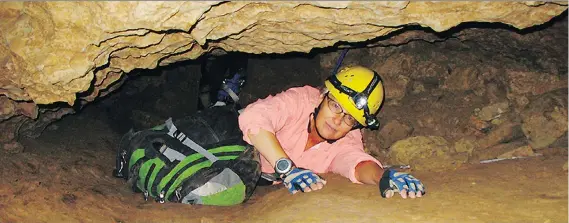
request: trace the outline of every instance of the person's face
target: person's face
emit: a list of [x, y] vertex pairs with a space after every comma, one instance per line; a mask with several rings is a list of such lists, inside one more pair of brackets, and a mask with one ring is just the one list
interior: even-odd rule
[[321, 103], [318, 116], [317, 116], [315, 124], [318, 130], [322, 137], [326, 139], [332, 140], [336, 140], [341, 138], [345, 136], [358, 122], [350, 115], [345, 112], [345, 111], [332, 95], [326, 94], [323, 99], [323, 103]]

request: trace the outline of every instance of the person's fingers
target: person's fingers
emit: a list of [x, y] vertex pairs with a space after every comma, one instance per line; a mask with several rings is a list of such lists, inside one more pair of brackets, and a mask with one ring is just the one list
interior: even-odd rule
[[316, 181], [314, 179], [314, 178], [307, 176], [309, 175], [304, 175], [303, 178], [302, 183], [303, 191], [308, 192], [319, 189], [315, 186]]
[[407, 190], [401, 190], [400, 193], [401, 197], [404, 199], [408, 198], [407, 197]]
[[285, 187], [288, 189], [290, 193], [294, 195], [295, 194], [299, 191], [293, 184], [289, 183], [284, 183]]
[[418, 180], [414, 180], [411, 184], [410, 192], [413, 191], [415, 196], [418, 197], [422, 197], [422, 196], [424, 193], [424, 188], [423, 184], [419, 181]]
[[304, 192], [309, 192], [311, 191], [309, 186], [309, 182], [308, 184], [304, 179], [299, 179], [295, 180], [295, 181], [297, 188], [298, 188]]
[[314, 183], [309, 185], [312, 191], [313, 189], [313, 191], [321, 189], [317, 183]]
[[409, 191], [408, 196], [413, 199], [414, 198], [416, 198], [416, 193], [414, 192], [410, 192]]
[[422, 192], [420, 191], [418, 192], [417, 192], [416, 196], [420, 198], [421, 196], [422, 198]]
[[385, 196], [386, 198], [390, 198], [394, 195], [394, 191], [392, 190], [389, 190], [385, 191]]
[[318, 190], [322, 188], [319, 188], [317, 184], [315, 183], [311, 184], [309, 186], [312, 191]]
[[419, 182], [418, 186], [417, 184], [418, 192], [420, 193], [419, 197], [423, 197], [421, 196], [425, 194], [425, 189], [423, 184]]
[[308, 193], [306, 192], [311, 192], [312, 190], [310, 186], [311, 185], [305, 184], [307, 183], [302, 183], [302, 191]]
[[[323, 188], [324, 184], [320, 181], [315, 181], [317, 182], [314, 182], [310, 184], [308, 184], [311, 191], [313, 191], [318, 190]], [[313, 182], [309, 179], [304, 181], [307, 183], [310, 182]]]
[[294, 194], [297, 192], [297, 191], [292, 188], [292, 184], [288, 183], [285, 182], [284, 185], [289, 191], [289, 193]]
[[407, 183], [409, 186], [409, 192], [416, 192], [417, 190], [416, 182], [414, 181], [406, 181], [409, 183]]
[[305, 177], [305, 182], [311, 186], [309, 187], [313, 190], [317, 190], [322, 189], [326, 182], [323, 178], [321, 178], [315, 174], [311, 176], [313, 177], [307, 178], [309, 177]]
[[414, 198], [416, 198], [417, 186], [416, 188], [415, 182], [411, 181], [413, 180], [408, 180], [408, 186], [409, 184], [408, 191], [408, 196], [413, 199]]

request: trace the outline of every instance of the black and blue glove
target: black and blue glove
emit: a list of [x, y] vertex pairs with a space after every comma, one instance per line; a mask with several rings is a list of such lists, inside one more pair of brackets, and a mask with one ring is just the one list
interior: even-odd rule
[[[404, 193], [405, 195], [410, 193], [417, 194], [420, 192], [421, 196], [425, 194], [425, 188], [423, 184], [419, 180], [407, 173], [403, 172], [398, 172], [392, 169], [385, 170], [383, 175], [379, 182], [379, 189], [382, 197], [391, 197], [395, 192]], [[390, 196], [386, 195], [390, 194]], [[406, 196], [403, 197], [406, 198]]]
[[305, 192], [313, 186], [318, 186], [318, 184], [324, 185], [327, 182], [317, 175], [312, 171], [307, 169], [299, 168], [294, 168], [284, 176], [283, 183], [292, 195], [300, 191]]

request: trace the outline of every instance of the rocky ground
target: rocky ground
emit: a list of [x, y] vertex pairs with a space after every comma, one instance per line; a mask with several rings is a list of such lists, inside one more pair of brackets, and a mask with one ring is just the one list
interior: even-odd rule
[[[379, 116], [382, 126], [379, 131], [364, 131], [366, 150], [387, 165], [410, 165], [412, 173], [427, 185], [428, 195], [418, 200], [381, 199], [376, 187], [352, 184], [337, 175], [325, 175], [330, 182], [322, 191], [291, 196], [280, 186], [258, 188], [251, 200], [242, 205], [231, 207], [208, 207], [144, 202], [140, 194], [132, 193], [123, 180], [113, 178], [114, 155], [119, 138], [130, 128], [140, 129], [154, 126], [167, 118], [187, 115], [198, 108], [199, 64], [191, 62], [157, 71], [135, 71], [120, 90], [51, 125], [37, 138], [24, 137], [37, 135], [23, 127], [19, 143], [4, 146], [0, 158], [0, 222], [325, 222], [567, 222], [567, 125], [567, 22], [557, 21], [534, 30], [515, 32], [503, 27], [482, 28], [475, 24], [441, 35], [415, 30], [373, 43], [376, 47], [349, 50], [343, 63], [369, 65], [381, 74], [386, 84], [386, 102]], [[269, 59], [263, 55], [250, 57], [248, 82], [241, 95], [244, 104], [291, 87], [307, 84], [317, 86], [331, 72], [340, 51], [323, 51], [308, 55], [290, 55]], [[488, 163], [481, 162], [497, 159], [505, 160]], [[415, 40], [413, 36], [421, 36], [423, 40]]]

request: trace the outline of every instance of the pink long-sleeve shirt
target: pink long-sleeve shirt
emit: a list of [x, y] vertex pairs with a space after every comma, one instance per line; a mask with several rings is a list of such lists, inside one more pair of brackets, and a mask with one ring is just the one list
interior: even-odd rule
[[[308, 126], [311, 114], [320, 102], [320, 91], [312, 86], [303, 86], [289, 89], [273, 96], [258, 100], [245, 108], [239, 117], [239, 125], [244, 134], [243, 139], [250, 144], [252, 144], [247, 134], [257, 134], [260, 128], [275, 134], [284, 151], [297, 166], [312, 170], [316, 173], [334, 172], [348, 178], [355, 183], [360, 183], [355, 176], [355, 166], [362, 161], [372, 161], [382, 167], [381, 163], [363, 150], [362, 134], [360, 130], [352, 130], [344, 137], [331, 144], [323, 142], [312, 147], [305, 151], [305, 147], [308, 137]], [[262, 172], [269, 173], [274, 173], [274, 167], [261, 155], [261, 162]]]

